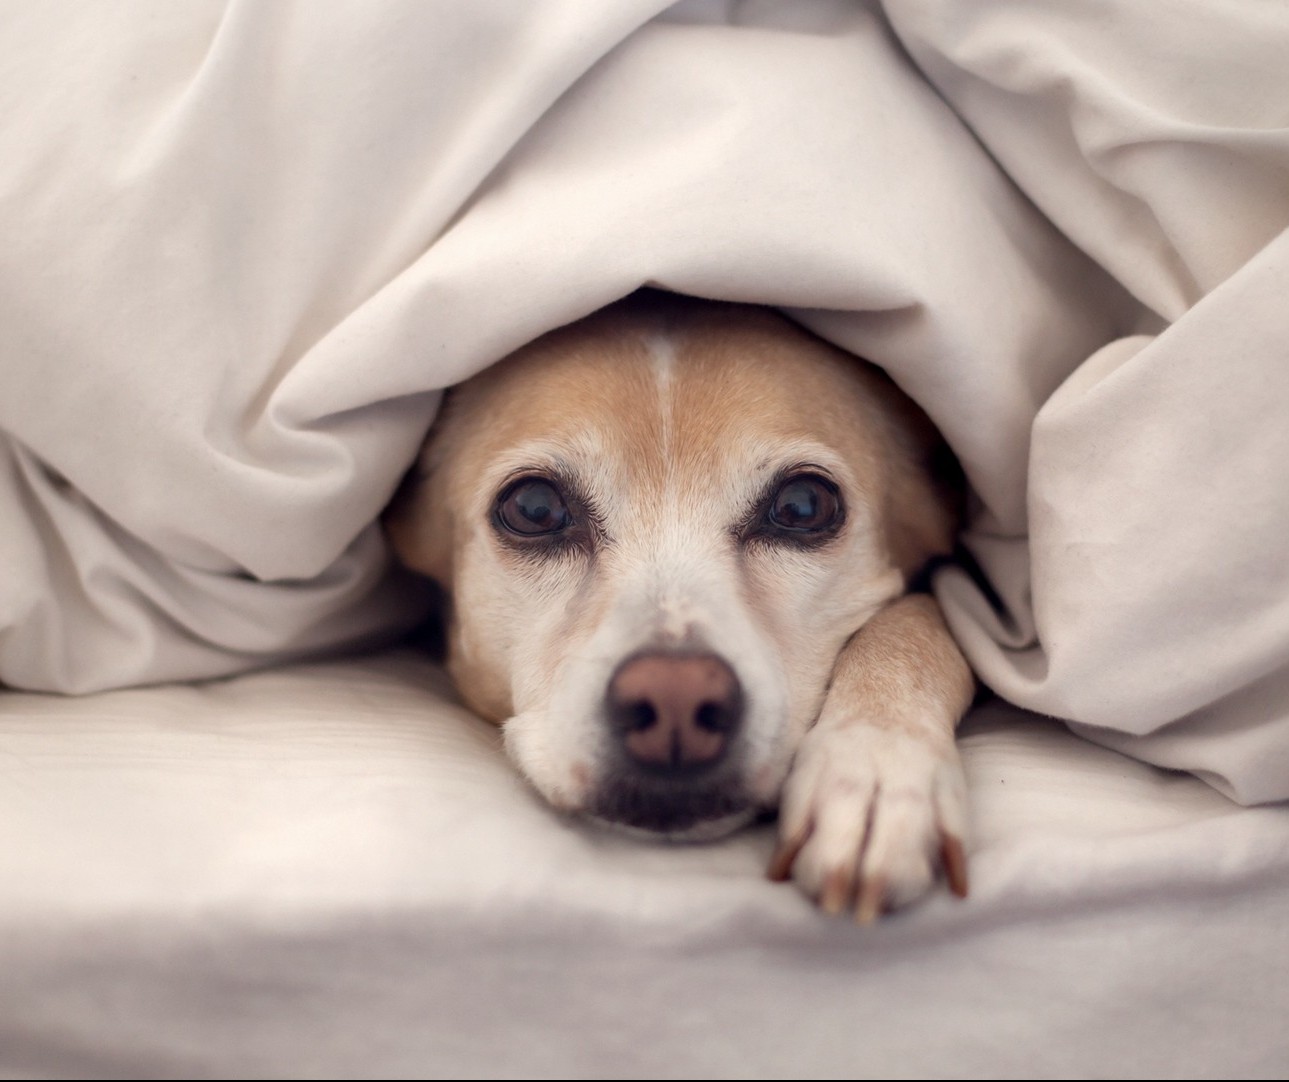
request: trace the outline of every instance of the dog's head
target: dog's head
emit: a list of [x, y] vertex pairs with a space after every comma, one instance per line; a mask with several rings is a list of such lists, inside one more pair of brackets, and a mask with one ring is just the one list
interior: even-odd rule
[[507, 749], [523, 773], [552, 804], [618, 824], [669, 835], [712, 837], [774, 804], [800, 738], [817, 715], [840, 647], [935, 554], [949, 549], [954, 519], [925, 465], [937, 441], [928, 423], [884, 376], [766, 310], [645, 294], [549, 334], [451, 392], [424, 452], [386, 519], [390, 537], [405, 563], [439, 581], [450, 597], [449, 668], [466, 702], [480, 714], [503, 723]]

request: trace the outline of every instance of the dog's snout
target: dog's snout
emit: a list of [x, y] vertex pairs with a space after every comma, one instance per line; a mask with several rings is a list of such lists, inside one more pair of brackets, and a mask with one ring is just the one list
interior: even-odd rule
[[607, 694], [609, 717], [630, 759], [642, 767], [674, 774], [713, 766], [723, 755], [742, 718], [742, 690], [733, 669], [716, 654], [681, 654], [645, 651], [623, 661], [610, 680]]

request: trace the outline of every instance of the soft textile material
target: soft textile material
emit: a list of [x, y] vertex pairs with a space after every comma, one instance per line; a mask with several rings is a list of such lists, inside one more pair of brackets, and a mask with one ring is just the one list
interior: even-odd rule
[[820, 914], [795, 887], [763, 876], [775, 836], [768, 825], [702, 847], [648, 844], [566, 820], [532, 794], [498, 753], [496, 732], [446, 697], [446, 680], [419, 657], [397, 654], [259, 673], [204, 685], [131, 689], [78, 698], [13, 693], [0, 698], [0, 883], [0, 1076], [22, 1078], [391, 1078], [1283, 1078], [1289, 1059], [1289, 808], [1240, 808], [1195, 778], [1150, 768], [1078, 739], [1054, 723], [994, 704], [967, 719], [961, 744], [972, 794], [970, 898], [958, 902], [942, 890], [911, 911], [866, 928]]
[[965, 464], [978, 500], [966, 541], [1002, 608], [965, 572], [945, 572], [936, 585], [955, 631], [984, 680], [1013, 702], [1081, 724], [1083, 732], [1149, 760], [1195, 771], [1246, 803], [1289, 797], [1289, 384], [1284, 315], [1289, 286], [1289, 9], [1280, 4], [937, 2], [664, 3], [660, 0], [349, 4], [9, 3], [0, 16], [0, 546], [0, 680], [19, 687], [73, 691], [220, 674], [394, 634], [421, 615], [422, 596], [391, 572], [373, 521], [432, 419], [440, 391], [527, 340], [649, 282], [693, 294], [782, 305], [813, 329], [886, 367], [938, 422]]

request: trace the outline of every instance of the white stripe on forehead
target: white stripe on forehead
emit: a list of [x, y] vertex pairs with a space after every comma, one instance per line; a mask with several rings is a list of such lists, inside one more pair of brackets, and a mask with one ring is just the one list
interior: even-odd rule
[[665, 391], [669, 388], [673, 373], [676, 357], [675, 343], [670, 334], [661, 329], [650, 334], [647, 341], [651, 362], [660, 390]]
[[661, 330], [650, 334], [647, 340], [647, 349], [658, 390], [661, 425], [662, 448], [665, 460], [670, 464], [672, 424], [672, 388], [676, 359], [676, 348], [674, 340], [667, 332]]

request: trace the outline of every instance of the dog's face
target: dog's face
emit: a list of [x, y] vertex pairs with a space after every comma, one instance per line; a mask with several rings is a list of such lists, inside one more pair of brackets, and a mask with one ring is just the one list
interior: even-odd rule
[[395, 546], [407, 564], [437, 579], [450, 595], [449, 668], [463, 696], [475, 711], [504, 724], [506, 747], [521, 770], [553, 805], [628, 827], [686, 837], [718, 835], [775, 803], [799, 741], [818, 713], [837, 655], [850, 636], [905, 587], [906, 578], [947, 541], [951, 522], [920, 462], [930, 438], [913, 410], [883, 377], [770, 312], [653, 297], [620, 305], [546, 336], [451, 392], [421, 461], [386, 522]]

